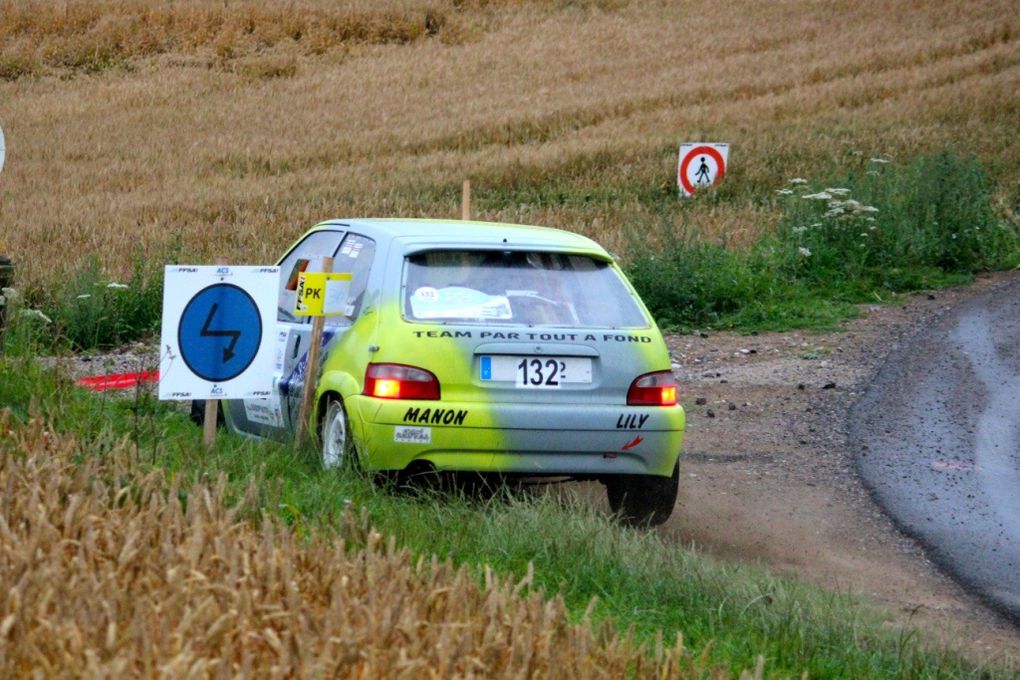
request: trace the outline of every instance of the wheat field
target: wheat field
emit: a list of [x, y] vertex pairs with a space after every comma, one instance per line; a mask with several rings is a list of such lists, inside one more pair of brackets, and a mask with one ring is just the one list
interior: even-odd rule
[[[472, 179], [477, 217], [557, 226], [590, 235], [625, 257], [629, 235], [680, 215], [704, 236], [740, 246], [776, 221], [775, 191], [792, 177], [824, 178], [879, 156], [896, 161], [948, 146], [981, 159], [995, 176], [997, 209], [1015, 216], [1020, 201], [1020, 16], [1012, 0], [860, 2], [791, 0], [775, 3], [635, 0], [462, 2], [455, 0], [338, 3], [310, 0], [271, 5], [242, 0], [92, 2], [3, 0], [0, 13], [0, 123], [7, 135], [8, 159], [0, 180], [0, 251], [18, 261], [21, 285], [38, 292], [51, 287], [85, 258], [98, 257], [117, 278], [139, 257], [155, 266], [172, 259], [267, 263], [313, 222], [338, 216], [457, 216], [461, 180]], [[680, 141], [722, 141], [731, 144], [730, 174], [714, 194], [683, 205], [675, 195], [676, 147]]]
[[646, 649], [608, 624], [569, 621], [563, 600], [528, 591], [530, 576], [515, 584], [486, 572], [484, 585], [463, 567], [413, 556], [350, 515], [341, 519], [355, 548], [333, 535], [301, 536], [272, 518], [258, 516], [255, 490], [233, 504], [226, 500], [223, 481], [186, 489], [163, 474], [140, 471], [128, 444], [92, 456], [74, 439], [53, 433], [37, 417], [26, 426], [15, 425], [8, 412], [0, 412], [0, 673], [4, 677], [166, 677], [170, 678], [253, 677], [447, 678], [452, 677], [656, 677], [723, 677], [683, 647], [682, 640]]

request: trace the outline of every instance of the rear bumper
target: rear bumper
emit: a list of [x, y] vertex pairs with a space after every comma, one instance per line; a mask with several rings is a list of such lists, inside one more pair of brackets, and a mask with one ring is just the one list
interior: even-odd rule
[[395, 401], [359, 396], [348, 399], [348, 415], [364, 466], [374, 470], [399, 470], [418, 460], [432, 462], [438, 469], [533, 474], [583, 474], [587, 475], [642, 474], [670, 475], [681, 448], [686, 420], [682, 407], [638, 407], [574, 404], [567, 405], [531, 404], [454, 403], [441, 401]]

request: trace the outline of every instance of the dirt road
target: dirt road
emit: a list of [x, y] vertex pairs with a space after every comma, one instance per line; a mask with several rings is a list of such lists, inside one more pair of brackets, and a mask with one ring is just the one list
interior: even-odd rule
[[864, 306], [865, 316], [847, 323], [842, 331], [831, 333], [794, 332], [747, 335], [720, 333], [668, 336], [688, 413], [688, 432], [682, 464], [681, 498], [674, 515], [662, 531], [679, 542], [693, 542], [707, 553], [724, 559], [765, 565], [835, 590], [862, 596], [888, 608], [900, 622], [911, 622], [932, 630], [946, 642], [964, 645], [969, 652], [984, 658], [1020, 653], [1020, 631], [988, 610], [933, 566], [914, 542], [902, 535], [880, 511], [858, 479], [848, 441], [848, 414], [890, 351], [955, 305], [1020, 276], [1017, 271], [985, 276], [969, 287], [912, 296], [900, 305]]

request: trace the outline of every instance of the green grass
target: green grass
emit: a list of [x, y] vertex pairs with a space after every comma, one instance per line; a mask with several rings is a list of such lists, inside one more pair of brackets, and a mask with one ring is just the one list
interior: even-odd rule
[[435, 555], [473, 566], [481, 580], [486, 566], [521, 580], [533, 569], [530, 587], [563, 594], [573, 616], [580, 620], [595, 597], [594, 616], [634, 630], [640, 639], [652, 645], [660, 631], [667, 643], [679, 632], [693, 654], [707, 653], [712, 663], [734, 672], [753, 667], [759, 654], [765, 657], [768, 674], [798, 676], [805, 670], [813, 677], [982, 678], [1010, 677], [1010, 667], [980, 667], [950, 652], [928, 647], [914, 634], [885, 628], [880, 614], [845, 595], [832, 594], [756, 568], [721, 564], [661, 538], [658, 534], [619, 527], [586, 502], [566, 493], [509, 493], [485, 503], [460, 496], [428, 494], [417, 496], [385, 492], [362, 478], [323, 472], [311, 454], [272, 443], [256, 443], [221, 432], [214, 450], [203, 452], [198, 431], [180, 408], [139, 392], [118, 399], [76, 389], [68, 380], [10, 354], [0, 361], [0, 408], [10, 408], [17, 422], [41, 416], [57, 430], [76, 434], [82, 443], [81, 456], [100, 456], [125, 439], [133, 443], [140, 462], [166, 469], [191, 481], [225, 475], [238, 498], [253, 479], [258, 490], [258, 505], [248, 517], [256, 521], [261, 512], [276, 514], [304, 532], [335, 532], [356, 543], [363, 538], [356, 523], [342, 521], [347, 500], [377, 528], [424, 556]]

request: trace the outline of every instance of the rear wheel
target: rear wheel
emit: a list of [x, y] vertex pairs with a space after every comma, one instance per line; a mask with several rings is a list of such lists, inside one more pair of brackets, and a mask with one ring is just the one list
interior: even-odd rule
[[606, 477], [604, 481], [611, 510], [622, 522], [631, 526], [640, 526], [645, 525], [656, 526], [665, 522], [671, 514], [677, 499], [679, 483], [679, 459], [671, 476], [665, 477], [654, 475], [618, 475]]
[[355, 453], [349, 427], [349, 422], [342, 401], [339, 397], [331, 397], [327, 403], [325, 413], [322, 419], [320, 432], [321, 444], [321, 457], [323, 468], [328, 469], [338, 469], [352, 464]]

